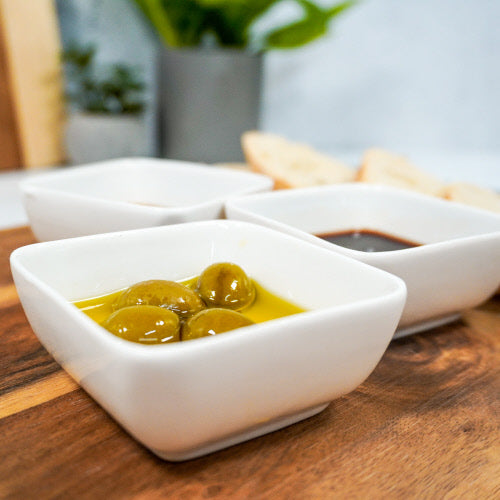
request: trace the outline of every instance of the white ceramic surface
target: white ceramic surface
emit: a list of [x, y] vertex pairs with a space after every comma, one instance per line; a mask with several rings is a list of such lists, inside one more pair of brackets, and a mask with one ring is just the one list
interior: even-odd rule
[[66, 168], [23, 181], [20, 185], [23, 202], [30, 224], [37, 239], [43, 241], [100, 233], [219, 218], [223, 215], [223, 203], [228, 197], [268, 190], [272, 187], [272, 181], [266, 176], [186, 162], [147, 158], [124, 158], [76, 167]]
[[[406, 191], [380, 186], [357, 184], [345, 184], [314, 188], [283, 191], [245, 197], [227, 202], [226, 213], [228, 217], [262, 224], [390, 272], [404, 279], [408, 289], [407, 303], [396, 335], [401, 336], [423, 330], [456, 318], [458, 313], [467, 308], [476, 306], [493, 294], [500, 284], [500, 216], [492, 213]], [[370, 229], [402, 237], [424, 245], [402, 250], [370, 253], [344, 248], [319, 238], [313, 235], [352, 229]]]
[[[131, 434], [160, 457], [174, 461], [196, 457], [282, 427], [319, 412], [332, 400], [355, 389], [373, 370], [393, 336], [404, 305], [406, 289], [403, 281], [385, 272], [262, 226], [235, 221], [205, 221], [41, 243], [17, 249], [11, 256], [11, 268], [21, 301], [33, 330], [55, 359]], [[216, 336], [168, 345], [146, 346], [125, 341], [109, 333], [69, 302], [101, 295], [149, 278], [181, 279], [197, 275], [209, 264], [221, 261], [235, 262], [267, 289], [305, 308], [307, 312], [251, 326]]]

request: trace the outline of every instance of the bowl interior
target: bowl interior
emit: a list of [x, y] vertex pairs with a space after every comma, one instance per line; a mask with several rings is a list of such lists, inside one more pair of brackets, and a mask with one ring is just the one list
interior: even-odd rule
[[229, 261], [237, 263], [254, 279], [270, 291], [309, 310], [328, 308], [381, 297], [399, 290], [403, 286], [399, 279], [377, 269], [263, 227], [234, 221], [208, 221], [101, 235], [45, 243], [26, 248], [16, 257], [28, 271], [47, 286], [71, 301], [102, 295], [146, 279], [182, 280], [199, 274], [205, 267], [214, 262]]
[[500, 216], [446, 201], [408, 192], [380, 186], [343, 185], [275, 192], [241, 198], [228, 203], [227, 212], [229, 217], [243, 218], [257, 222], [271, 221], [286, 225], [311, 234], [322, 234], [349, 230], [366, 229], [386, 233], [420, 243], [434, 243], [483, 234], [500, 230]]
[[37, 177], [26, 181], [25, 186], [49, 189], [67, 194], [116, 201], [166, 207], [180, 207], [201, 204], [211, 200], [225, 198], [232, 195], [270, 189], [272, 182], [269, 178], [261, 175], [219, 168], [187, 162], [144, 158], [131, 158], [105, 162], [62, 170]]

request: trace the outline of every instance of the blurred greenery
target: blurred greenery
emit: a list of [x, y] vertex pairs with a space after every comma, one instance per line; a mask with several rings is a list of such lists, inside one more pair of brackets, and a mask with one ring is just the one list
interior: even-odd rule
[[142, 99], [143, 83], [138, 77], [135, 70], [126, 64], [115, 64], [105, 67], [97, 68], [95, 62], [96, 48], [92, 45], [80, 45], [73, 43], [62, 53], [62, 59], [64, 64], [66, 80], [66, 95], [69, 101], [80, 110], [93, 113], [120, 114], [137, 114], [143, 111], [144, 103]]
[[[349, 0], [327, 7], [309, 0], [132, 0], [165, 44], [172, 47], [200, 46], [210, 37], [215, 38], [219, 46], [263, 51], [273, 49], [291, 49], [306, 45], [327, 33], [331, 21], [348, 8], [355, 4], [355, 0]], [[294, 4], [301, 12], [302, 16], [286, 25], [273, 28], [260, 36], [258, 40], [252, 39], [252, 28], [256, 22], [262, 19], [274, 7], [283, 3]]]

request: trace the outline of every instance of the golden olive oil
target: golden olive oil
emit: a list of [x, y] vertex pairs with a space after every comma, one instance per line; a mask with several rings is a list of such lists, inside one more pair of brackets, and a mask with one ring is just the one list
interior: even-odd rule
[[[256, 291], [256, 296], [254, 301], [251, 305], [240, 311], [244, 315], [251, 320], [258, 323], [294, 314], [300, 313], [306, 310], [270, 292], [253, 280]], [[113, 305], [123, 290], [119, 290], [108, 294], [77, 301], [74, 304], [96, 322], [102, 324], [106, 319], [114, 310]], [[195, 288], [198, 276], [190, 279], [181, 281], [181, 283], [193, 289]]]

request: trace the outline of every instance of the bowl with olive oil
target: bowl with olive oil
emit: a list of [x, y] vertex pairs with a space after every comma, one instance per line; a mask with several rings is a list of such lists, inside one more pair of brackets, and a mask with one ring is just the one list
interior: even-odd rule
[[402, 280], [388, 273], [276, 231], [258, 225], [228, 220], [215, 220], [109, 233], [35, 244], [15, 250], [11, 257], [11, 268], [19, 296], [31, 326], [43, 345], [75, 380], [136, 439], [160, 457], [173, 461], [190, 459], [227, 447], [308, 418], [323, 410], [332, 400], [353, 390], [366, 379], [380, 360], [397, 326], [405, 302], [406, 288]]

